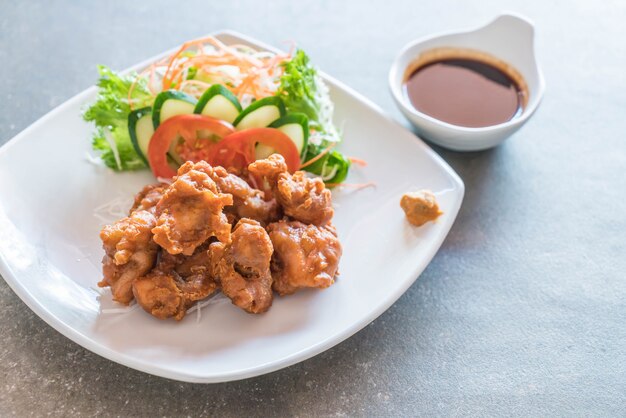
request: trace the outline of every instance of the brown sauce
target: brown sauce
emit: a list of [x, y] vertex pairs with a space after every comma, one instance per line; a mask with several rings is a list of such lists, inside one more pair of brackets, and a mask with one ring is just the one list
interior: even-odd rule
[[506, 122], [520, 115], [524, 108], [527, 98], [527, 89], [524, 80], [517, 71], [502, 61], [481, 52], [466, 50], [438, 49], [424, 54], [407, 69], [404, 86], [405, 92], [411, 103], [417, 110], [439, 120], [455, 125], [467, 127], [486, 127]]

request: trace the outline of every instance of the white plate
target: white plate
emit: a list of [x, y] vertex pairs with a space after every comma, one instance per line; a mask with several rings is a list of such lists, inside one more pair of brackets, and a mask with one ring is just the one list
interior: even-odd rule
[[[450, 167], [421, 141], [366, 99], [337, 81], [325, 76], [336, 106], [336, 122], [343, 127], [344, 141], [341, 148], [346, 154], [365, 159], [369, 166], [352, 168], [348, 183], [375, 181], [377, 187], [356, 191], [346, 190], [334, 192], [336, 211], [335, 222], [345, 251], [340, 266], [341, 275], [335, 285], [323, 291], [303, 291], [288, 298], [277, 298], [269, 312], [262, 315], [250, 315], [228, 303], [217, 303], [203, 308], [200, 320], [192, 313], [181, 322], [157, 320], [139, 309], [123, 314], [102, 314], [95, 286], [101, 277], [102, 249], [98, 234], [102, 224], [102, 205], [117, 199], [129, 199], [145, 184], [154, 181], [149, 172], [115, 173], [86, 161], [86, 155], [90, 150], [90, 126], [81, 120], [81, 110], [96, 97], [96, 89], [92, 87], [52, 111], [0, 148], [0, 272], [9, 285], [34, 312], [64, 335], [93, 352], [124, 365], [152, 374], [189, 382], [219, 382], [252, 377], [288, 366], [313, 356], [348, 338], [388, 309], [420, 275], [441, 245], [459, 211], [464, 191], [463, 183]], [[437, 222], [419, 228], [409, 227], [398, 204], [403, 192], [427, 187], [434, 191], [444, 213]], [[233, 32], [221, 32], [216, 35], [226, 43], [246, 43], [265, 49], [272, 48]], [[134, 67], [139, 69], [151, 60]]]

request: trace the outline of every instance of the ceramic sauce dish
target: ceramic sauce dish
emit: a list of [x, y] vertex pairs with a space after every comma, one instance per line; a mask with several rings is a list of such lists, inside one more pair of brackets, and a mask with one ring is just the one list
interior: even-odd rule
[[[494, 147], [518, 130], [533, 114], [540, 104], [545, 88], [544, 79], [536, 59], [534, 49], [534, 27], [527, 19], [510, 14], [503, 14], [484, 26], [471, 31], [447, 33], [417, 40], [404, 47], [393, 63], [389, 76], [389, 82], [392, 95], [399, 108], [415, 127], [420, 136], [443, 147], [459, 151], [475, 151]], [[406, 91], [405, 84], [419, 62], [437, 61], [431, 57], [454, 55], [454, 50], [460, 54], [459, 58], [476, 57], [485, 57], [485, 61], [501, 69], [514, 81], [520, 92], [520, 105], [519, 112], [509, 120], [488, 126], [470, 127], [444, 121], [416, 109]]]

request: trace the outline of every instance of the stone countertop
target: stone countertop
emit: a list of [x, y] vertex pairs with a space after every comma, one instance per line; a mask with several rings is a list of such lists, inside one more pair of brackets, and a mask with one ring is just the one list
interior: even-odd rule
[[132, 370], [95, 355], [62, 336], [33, 314], [0, 280], [0, 415], [109, 416], [422, 416], [426, 415], [567, 416], [626, 416], [626, 180], [626, 2], [509, 1], [437, 2], [282, 1], [188, 1], [174, 7], [172, 2], [3, 2], [0, 17], [0, 100], [0, 145], [43, 115], [95, 81], [95, 65], [101, 62], [120, 70], [186, 40], [220, 28], [231, 28], [279, 46], [292, 39], [307, 50], [320, 67], [373, 100], [404, 123], [387, 90], [387, 71], [396, 52], [409, 40], [437, 32], [483, 24], [503, 10], [515, 10], [536, 23], [538, 52], [548, 88], [540, 110], [527, 125], [499, 148], [479, 153], [456, 153], [433, 147], [463, 178], [467, 192], [459, 217], [438, 254], [416, 283], [383, 315], [347, 341], [307, 361], [264, 376], [231, 383], [207, 385], [179, 383]]

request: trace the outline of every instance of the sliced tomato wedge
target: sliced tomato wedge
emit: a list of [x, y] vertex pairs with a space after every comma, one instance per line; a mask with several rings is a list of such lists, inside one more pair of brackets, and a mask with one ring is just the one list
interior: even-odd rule
[[297, 149], [294, 143], [286, 134], [275, 128], [252, 128], [236, 132], [229, 135], [213, 146], [209, 151], [207, 162], [212, 165], [218, 165], [228, 168], [233, 168], [240, 169], [255, 161], [255, 146], [258, 144], [266, 145], [284, 157], [289, 171], [293, 173], [300, 167], [300, 157]]
[[172, 117], [161, 124], [154, 133], [148, 147], [148, 158], [152, 171], [156, 177], [170, 178], [176, 175], [176, 170], [168, 164], [168, 151], [173, 148], [183, 160], [196, 162], [207, 158], [211, 153], [211, 149], [221, 140], [234, 132], [233, 126], [227, 122], [199, 114], [185, 114]]

